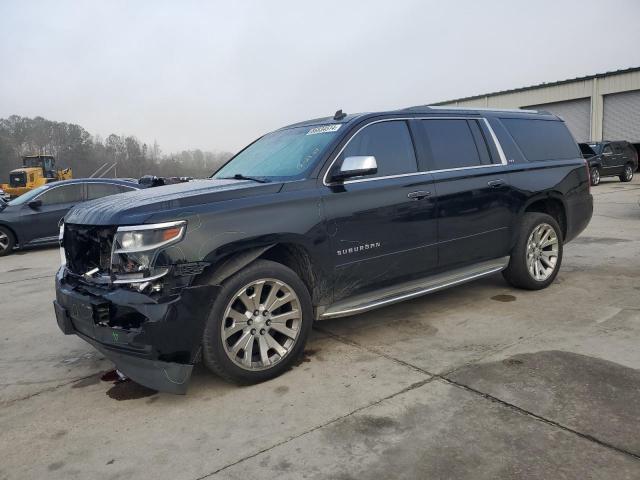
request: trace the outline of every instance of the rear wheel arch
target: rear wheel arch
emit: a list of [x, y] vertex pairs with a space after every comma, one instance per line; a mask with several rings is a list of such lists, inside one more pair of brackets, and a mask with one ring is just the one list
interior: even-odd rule
[[563, 236], [563, 242], [567, 237], [567, 228], [568, 224], [567, 215], [567, 210], [563, 197], [558, 193], [551, 193], [543, 197], [532, 198], [525, 206], [521, 213], [520, 218], [522, 219], [525, 213], [532, 212], [544, 213], [549, 215], [555, 219], [559, 225]]

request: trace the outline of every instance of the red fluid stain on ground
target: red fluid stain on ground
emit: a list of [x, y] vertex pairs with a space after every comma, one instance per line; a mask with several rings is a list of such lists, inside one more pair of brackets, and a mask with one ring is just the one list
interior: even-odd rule
[[120, 378], [116, 370], [112, 370], [105, 373], [101, 376], [101, 380], [107, 382], [114, 382], [120, 380]]
[[109, 397], [117, 401], [137, 399], [141, 398], [150, 397], [158, 392], [138, 384], [128, 379], [122, 379], [118, 374], [116, 370], [112, 370], [105, 373], [101, 376], [101, 380], [107, 382], [113, 382], [113, 385], [106, 393]]

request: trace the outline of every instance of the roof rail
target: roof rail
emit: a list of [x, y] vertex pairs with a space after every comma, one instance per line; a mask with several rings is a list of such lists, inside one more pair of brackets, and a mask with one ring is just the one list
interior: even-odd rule
[[468, 107], [448, 106], [432, 105], [434, 106], [426, 105], [418, 106], [408, 107], [407, 110], [429, 109], [432, 110], [449, 110], [472, 111], [506, 112], [517, 113], [521, 113], [544, 114], [549, 112], [539, 110], [523, 109], [509, 109], [501, 108], [479, 107]]

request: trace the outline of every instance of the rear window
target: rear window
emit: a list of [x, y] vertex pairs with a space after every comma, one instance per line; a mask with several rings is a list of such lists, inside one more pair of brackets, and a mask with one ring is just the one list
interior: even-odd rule
[[511, 119], [500, 119], [515, 141], [522, 152], [529, 161], [538, 161], [581, 158], [581, 153], [569, 132], [564, 122], [538, 119]]

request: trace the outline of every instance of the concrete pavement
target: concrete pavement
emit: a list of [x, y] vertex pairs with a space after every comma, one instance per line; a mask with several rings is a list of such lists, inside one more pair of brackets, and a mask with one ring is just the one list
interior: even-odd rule
[[468, 478], [640, 478], [640, 348], [640, 181], [625, 184], [609, 178], [593, 190], [596, 210], [591, 224], [580, 238], [566, 246], [562, 269], [555, 283], [545, 291], [529, 292], [511, 289], [500, 275], [362, 315], [317, 323], [303, 361], [284, 376], [257, 386], [239, 387], [226, 384], [199, 367], [187, 396], [159, 394], [130, 383], [116, 385], [100, 378], [113, 366], [79, 338], [62, 336], [52, 315], [53, 275], [60, 260], [56, 249], [27, 251], [0, 259], [0, 299], [3, 329], [0, 340], [0, 479], [51, 478], [156, 478], [160, 479], [243, 478]]

